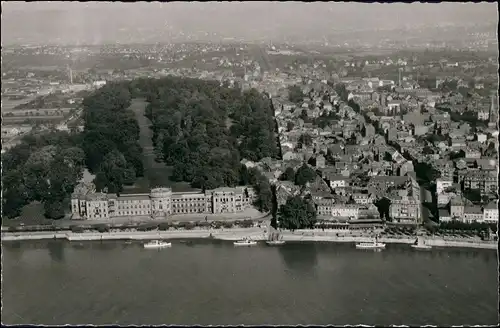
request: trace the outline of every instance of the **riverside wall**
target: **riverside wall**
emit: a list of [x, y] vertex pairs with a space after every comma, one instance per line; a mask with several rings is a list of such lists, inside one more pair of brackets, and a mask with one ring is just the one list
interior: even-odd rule
[[[2, 233], [2, 241], [42, 240], [47, 239], [65, 239], [69, 241], [125, 240], [144, 240], [167, 239], [211, 238], [215, 239], [233, 241], [248, 237], [257, 241], [262, 241], [267, 239], [267, 232], [261, 228], [235, 228], [231, 229], [214, 229], [182, 230], [160, 231], [117, 231], [100, 233], [94, 232], [75, 233], [70, 231], [48, 232], [12, 233], [10, 232]], [[319, 232], [316, 230], [303, 230], [294, 232], [286, 231], [281, 232], [284, 241], [298, 242], [302, 241], [313, 242], [326, 242], [349, 243], [372, 242], [373, 238], [366, 236], [353, 236], [331, 232]], [[426, 244], [435, 247], [458, 247], [465, 248], [498, 249], [497, 242], [470, 240], [465, 239], [461, 240], [450, 240], [440, 239], [435, 238], [425, 238]], [[396, 238], [380, 237], [378, 241], [389, 244], [414, 244], [417, 238]]]
[[225, 240], [238, 240], [244, 237], [249, 237], [255, 240], [267, 240], [267, 234], [263, 229], [253, 228], [237, 228], [235, 229], [186, 230], [164, 231], [149, 231], [145, 232], [141, 231], [119, 231], [99, 233], [100, 232], [91, 232], [75, 233], [70, 231], [66, 231], [54, 233], [55, 232], [6, 233], [2, 233], [2, 241], [40, 240], [49, 239], [65, 239], [71, 241], [85, 241], [108, 240], [143, 240], [166, 239], [199, 238], [211, 238]]

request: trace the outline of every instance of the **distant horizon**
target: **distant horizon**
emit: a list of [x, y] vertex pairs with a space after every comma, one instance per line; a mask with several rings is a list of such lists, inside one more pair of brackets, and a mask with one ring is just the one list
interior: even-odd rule
[[497, 3], [419, 3], [405, 4], [401, 3], [387, 4], [347, 3], [255, 2], [226, 3], [214, 2], [131, 3], [93, 2], [13, 2], [2, 2], [2, 45], [30, 43], [45, 44], [92, 44], [97, 45], [109, 43], [153, 43], [157, 42], [188, 41], [191, 35], [198, 41], [217, 41], [226, 38], [236, 38], [251, 42], [262, 40], [272, 41], [288, 37], [307, 40], [313, 37], [319, 38], [330, 33], [351, 30], [366, 31], [408, 29], [425, 26], [432, 26], [452, 24], [461, 25], [480, 25], [498, 23]]

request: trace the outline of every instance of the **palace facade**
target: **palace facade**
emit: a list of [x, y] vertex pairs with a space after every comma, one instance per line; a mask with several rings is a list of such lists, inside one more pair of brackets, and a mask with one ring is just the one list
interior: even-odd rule
[[237, 213], [243, 211], [253, 203], [255, 193], [252, 187], [237, 187], [231, 188], [225, 187], [203, 192], [174, 192], [169, 188], [162, 187], [151, 189], [150, 193], [136, 194], [124, 194], [120, 195], [100, 193], [84, 185], [79, 185], [72, 195], [71, 208], [74, 219], [83, 219], [94, 220], [128, 216], [149, 216], [155, 218], [164, 218], [171, 215], [186, 214], [199, 214], [203, 213], [210, 214]]

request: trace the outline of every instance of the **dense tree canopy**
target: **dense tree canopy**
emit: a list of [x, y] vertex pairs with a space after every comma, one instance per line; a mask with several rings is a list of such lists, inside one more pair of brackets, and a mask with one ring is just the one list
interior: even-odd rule
[[98, 191], [121, 193], [124, 184], [133, 184], [137, 177], [143, 176], [142, 149], [138, 142], [140, 130], [134, 114], [129, 108], [132, 98], [142, 97], [149, 101], [145, 114], [151, 119], [155, 152], [161, 155], [168, 164], [173, 166], [173, 179], [190, 182], [195, 187], [210, 189], [223, 186], [253, 185], [258, 195], [255, 205], [264, 212], [272, 209], [272, 191], [267, 178], [254, 168], [249, 170], [239, 163], [244, 158], [254, 161], [267, 157], [275, 158], [278, 154], [270, 99], [254, 90], [241, 93], [239, 89], [222, 88], [217, 82], [171, 77], [160, 79], [144, 79], [108, 84], [85, 98], [83, 102], [85, 131], [79, 135], [60, 132], [26, 136], [20, 144], [2, 155], [3, 181], [2, 215], [10, 218], [18, 216], [22, 207], [32, 201], [40, 201], [44, 204], [46, 217], [61, 218], [68, 206], [68, 196], [74, 189], [85, 165], [96, 176], [94, 182]]
[[[313, 123], [319, 127], [319, 128], [323, 129], [329, 125], [333, 126], [336, 122], [337, 121], [341, 120], [343, 118], [337, 113], [339, 112], [332, 111], [330, 112], [324, 111], [320, 116], [314, 119]], [[338, 110], [338, 108], [336, 105], [335, 109]]]
[[313, 203], [309, 200], [303, 198], [299, 196], [295, 196], [287, 199], [286, 203], [280, 206], [278, 213], [278, 222], [280, 227], [284, 229], [294, 230], [299, 229], [313, 228], [316, 221], [316, 210]]
[[304, 133], [299, 137], [298, 142], [300, 149], [302, 146], [306, 146], [308, 147], [312, 145], [313, 141], [313, 140], [310, 134]]
[[348, 94], [349, 94], [346, 88], [345, 84], [340, 83], [340, 84], [335, 85], [335, 90], [338, 95], [342, 101], [347, 102], [348, 98]]
[[83, 100], [84, 109], [85, 132], [83, 134], [83, 142], [82, 146], [86, 155], [86, 164], [90, 171], [96, 175], [95, 183], [97, 191], [104, 190], [113, 193], [121, 192], [124, 184], [132, 184], [136, 177], [143, 176], [142, 149], [138, 144], [139, 134], [139, 127], [133, 112], [128, 109], [131, 101], [131, 93], [126, 83], [108, 84]]
[[316, 178], [316, 172], [306, 164], [304, 163], [297, 171], [295, 175], [295, 184], [299, 186], [303, 186], [310, 182], [314, 181]]
[[274, 125], [270, 100], [255, 90], [251, 90], [243, 93], [239, 90], [220, 87], [218, 82], [169, 77], [156, 80], [134, 80], [131, 86], [132, 94], [145, 96], [150, 103], [146, 110], [146, 115], [152, 120], [153, 143], [167, 164], [173, 166], [173, 180], [190, 182], [193, 187], [210, 189], [222, 186], [236, 186], [240, 181], [240, 160], [244, 158], [255, 162], [265, 157], [275, 158], [279, 153], [274, 133]]
[[304, 95], [301, 89], [298, 85], [288, 86], [288, 95], [289, 101], [290, 101], [297, 104], [301, 102], [303, 100], [304, 96]]
[[375, 204], [379, 212], [380, 216], [383, 220], [384, 217], [386, 220], [390, 220], [390, 207], [391, 203], [390, 199], [386, 198], [387, 197], [383, 197], [379, 199], [373, 204]]
[[68, 196], [73, 190], [81, 177], [85, 161], [85, 155], [82, 149], [78, 146], [81, 140], [79, 136], [70, 135], [65, 132], [55, 132], [42, 135], [29, 135], [23, 138], [21, 143], [2, 155], [3, 172], [2, 181], [2, 215], [9, 218], [13, 218], [19, 216], [23, 206], [33, 201], [39, 201], [44, 204], [45, 214], [48, 218], [58, 219], [63, 217], [68, 204]]
[[414, 163], [415, 172], [418, 179], [428, 183], [429, 182], [435, 182], [436, 179], [440, 178], [440, 172], [434, 168], [429, 164], [424, 162], [416, 162], [418, 163]]
[[284, 171], [280, 177], [280, 180], [285, 181], [289, 181], [294, 182], [295, 180], [295, 170], [291, 167], [287, 167], [285, 171], [285, 173]]

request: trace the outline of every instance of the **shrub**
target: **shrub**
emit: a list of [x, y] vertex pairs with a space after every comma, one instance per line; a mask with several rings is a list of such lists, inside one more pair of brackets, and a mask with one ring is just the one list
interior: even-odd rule
[[233, 223], [228, 221], [224, 222], [223, 221], [222, 225], [224, 228], [228, 228], [228, 229], [233, 227]]
[[184, 226], [184, 227], [186, 230], [190, 230], [194, 229], [195, 225], [196, 226], [195, 224], [191, 222], [187, 222]]
[[244, 220], [244, 221], [240, 223], [240, 226], [244, 228], [249, 228], [254, 226], [252, 225], [254, 225], [252, 220]]
[[96, 230], [101, 233], [109, 232], [110, 229], [108, 225], [99, 225], [95, 227]]
[[139, 231], [150, 231], [154, 230], [158, 228], [158, 225], [156, 224], [147, 224], [137, 227], [138, 232]]
[[123, 231], [131, 229], [136, 229], [136, 231], [139, 227], [139, 226], [135, 224], [129, 225], [125, 224], [127, 225], [123, 225], [116, 228], [122, 230], [123, 230]]
[[169, 229], [171, 225], [171, 224], [167, 222], [165, 223], [160, 223], [158, 226], [159, 230], [165, 231]]
[[220, 229], [223, 225], [223, 223], [219, 221], [216, 221], [212, 222], [212, 227], [216, 229]]
[[212, 223], [203, 221], [199, 221], [195, 224], [199, 227], [207, 227], [212, 225], [210, 224]]
[[80, 226], [74, 225], [70, 226], [70, 228], [71, 232], [76, 233], [80, 233], [84, 232], [84, 228]]

